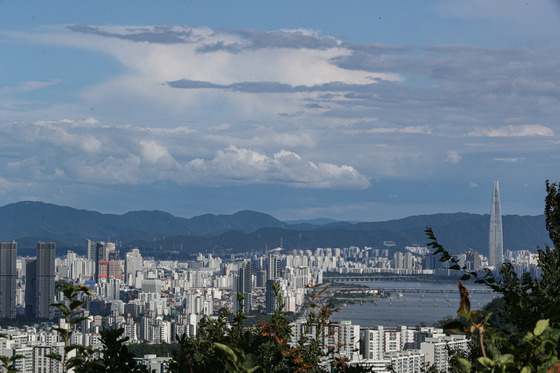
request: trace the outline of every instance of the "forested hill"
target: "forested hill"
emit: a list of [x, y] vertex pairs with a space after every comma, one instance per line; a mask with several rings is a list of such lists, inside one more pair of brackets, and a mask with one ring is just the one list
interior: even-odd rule
[[[430, 225], [441, 242], [452, 251], [463, 251], [473, 247], [483, 254], [487, 252], [489, 216], [463, 213], [423, 215], [382, 222], [363, 222], [359, 223], [335, 222], [329, 220], [299, 221], [296, 225], [283, 222], [267, 214], [251, 211], [241, 211], [231, 215], [206, 214], [188, 219], [174, 216], [163, 211], [134, 211], [119, 215], [77, 209], [39, 202], [20, 202], [0, 207], [0, 241], [17, 241], [21, 250], [34, 248], [38, 240], [56, 241], [60, 252], [69, 248], [80, 251], [85, 245], [85, 239], [115, 241], [124, 249], [135, 246], [148, 252], [161, 251], [162, 255], [166, 252], [224, 252], [261, 251], [279, 246], [282, 240], [284, 249], [301, 248], [363, 246], [385, 247], [384, 241], [395, 241], [395, 248], [416, 244], [425, 245], [424, 228]], [[508, 215], [503, 217], [504, 249], [534, 249], [549, 242], [544, 216], [524, 216]]]

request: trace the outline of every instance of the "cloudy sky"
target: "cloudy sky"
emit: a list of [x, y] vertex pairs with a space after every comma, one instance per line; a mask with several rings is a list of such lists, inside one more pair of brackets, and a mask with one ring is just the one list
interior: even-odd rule
[[0, 1], [0, 205], [29, 199], [110, 213], [160, 209], [185, 218], [206, 213], [227, 214], [246, 209], [269, 213], [281, 219], [327, 218], [376, 221], [439, 212], [489, 213], [493, 180], [500, 180], [503, 214], [542, 214], [545, 180], [560, 181], [560, 1], [551, 1], [362, 1], [123, 1]]

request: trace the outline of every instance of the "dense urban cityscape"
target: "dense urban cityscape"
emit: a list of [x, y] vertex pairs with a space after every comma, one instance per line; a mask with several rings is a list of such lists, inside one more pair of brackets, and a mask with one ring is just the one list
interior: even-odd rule
[[[64, 257], [55, 257], [56, 248], [54, 242], [38, 242], [36, 258], [17, 257], [17, 242], [0, 242], [0, 317], [7, 319], [29, 318], [44, 321], [21, 328], [9, 328], [1, 331], [9, 337], [0, 341], [0, 354], [8, 356], [19, 354], [27, 358], [16, 361], [16, 368], [22, 372], [58, 372], [60, 363], [41, 357], [60, 350], [65, 345], [50, 327], [53, 322], [64, 328], [64, 318], [52, 303], [68, 301], [55, 291], [55, 284], [60, 282], [84, 285], [93, 293], [75, 316], [85, 318], [76, 327], [70, 343], [77, 345], [99, 347], [102, 329], [121, 329], [130, 343], [175, 343], [182, 334], [196, 339], [199, 322], [205, 318], [215, 318], [226, 309], [235, 314], [239, 311], [238, 293], [243, 295], [242, 311], [246, 314], [272, 314], [283, 302], [283, 311], [294, 315], [292, 343], [296, 343], [304, 331], [305, 315], [308, 306], [309, 284], [324, 284], [326, 276], [336, 290], [337, 282], [353, 282], [353, 276], [366, 281], [392, 274], [398, 276], [426, 275], [441, 278], [452, 274], [447, 262], [442, 263], [426, 246], [407, 246], [390, 256], [388, 247], [396, 246], [394, 242], [387, 241], [384, 248], [363, 247], [319, 248], [312, 250], [291, 250], [281, 246], [267, 251], [264, 255], [238, 254], [222, 257], [199, 253], [194, 260], [186, 261], [160, 260], [144, 257], [136, 247], [122, 254], [111, 241], [85, 241], [87, 256], [83, 257], [70, 250]], [[342, 319], [333, 335], [325, 336], [324, 345], [339, 344], [337, 354], [351, 363], [365, 364], [382, 373], [391, 366], [394, 372], [417, 372], [427, 364], [441, 371], [448, 370], [448, 347], [468, 350], [468, 339], [463, 335], [447, 335], [443, 329], [429, 326], [419, 327], [412, 325], [381, 325], [364, 327]], [[538, 274], [537, 256], [527, 250], [502, 252], [503, 246], [499, 189], [495, 182], [490, 223], [489, 253], [498, 252], [489, 259], [473, 250], [456, 256], [456, 260], [469, 271], [493, 268], [502, 257], [513, 265], [516, 272]], [[150, 356], [140, 360], [154, 369], [164, 372], [168, 358]], [[374, 302], [381, 295], [377, 289], [371, 288], [374, 295]], [[363, 287], [354, 291], [364, 295]]]
[[558, 182], [560, 139], [560, 2], [548, 0], [425, 0], [413, 2], [315, 0], [108, 1], [29, 0], [0, 2], [0, 258], [0, 373], [511, 373], [560, 373], [560, 186]]

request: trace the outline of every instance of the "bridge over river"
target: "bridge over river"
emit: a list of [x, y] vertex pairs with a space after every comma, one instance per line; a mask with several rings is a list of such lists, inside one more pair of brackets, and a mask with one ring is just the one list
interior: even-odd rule
[[360, 275], [344, 276], [345, 275], [337, 276], [323, 276], [323, 281], [326, 282], [375, 282], [384, 281], [382, 282], [391, 281], [409, 281], [411, 277], [400, 275], [392, 275], [380, 276], [377, 274], [364, 274]]
[[[414, 287], [405, 285], [410, 284], [410, 277], [402, 276], [387, 276], [361, 275], [359, 276], [326, 276], [322, 278], [324, 282], [348, 283], [363, 282], [369, 282], [371, 288], [376, 289], [380, 292], [389, 292], [393, 296], [401, 296], [405, 294], [419, 294], [423, 300], [425, 294], [444, 294], [447, 300], [449, 294], [455, 295], [459, 294], [458, 286], [445, 283], [430, 282], [421, 284], [429, 284], [429, 286]], [[493, 290], [482, 285], [464, 284], [471, 296], [478, 295], [487, 295], [493, 298], [496, 294]], [[376, 281], [380, 283], [380, 287], [375, 285]]]

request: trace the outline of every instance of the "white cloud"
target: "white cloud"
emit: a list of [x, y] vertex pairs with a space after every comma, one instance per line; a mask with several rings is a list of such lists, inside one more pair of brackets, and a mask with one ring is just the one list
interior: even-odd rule
[[478, 186], [480, 185], [475, 182], [470, 182], [469, 184], [469, 188], [472, 189], [480, 187]]
[[448, 151], [447, 154], [446, 158], [446, 162], [453, 164], [458, 164], [461, 159], [461, 155], [456, 151]]
[[[218, 104], [226, 115], [219, 118], [271, 118], [279, 113], [310, 112], [318, 113], [317, 109], [306, 108], [306, 99], [313, 100], [317, 93], [311, 92], [287, 93], [268, 93], [258, 98], [253, 94], [246, 95], [226, 89], [215, 92], [172, 88], [162, 83], [184, 79], [220, 85], [245, 84], [257, 94], [260, 88], [250, 84], [260, 84], [263, 88], [269, 84], [280, 84], [296, 87], [313, 87], [326, 84], [349, 85], [370, 85], [379, 81], [399, 81], [403, 79], [398, 73], [367, 71], [342, 68], [334, 62], [337, 58], [348, 56], [353, 52], [333, 37], [321, 37], [316, 32], [307, 30], [286, 30], [274, 32], [238, 32], [216, 31], [203, 27], [195, 28], [183, 26], [145, 26], [137, 27], [113, 26], [109, 27], [79, 26], [64, 28], [54, 26], [29, 34], [10, 33], [10, 37], [16, 37], [44, 45], [57, 45], [95, 50], [108, 54], [118, 60], [125, 67], [125, 72], [86, 88], [79, 95], [92, 108], [102, 107], [117, 112], [129, 111], [142, 118], [141, 111], [148, 110], [170, 111], [176, 116], [199, 114], [207, 118], [207, 112]], [[199, 51], [214, 45], [219, 46], [208, 52]], [[227, 45], [239, 46], [237, 50], [228, 50]]]
[[76, 181], [85, 181], [104, 185], [125, 184], [129, 184], [133, 185], [150, 183], [156, 181], [157, 179], [147, 177], [148, 175], [141, 172], [141, 161], [139, 157], [130, 153], [125, 157], [115, 157], [111, 155], [97, 162], [89, 162], [86, 160], [78, 160], [70, 164], [65, 165], [72, 174], [72, 178]]
[[472, 136], [501, 137], [510, 137], [533, 136], [554, 136], [554, 132], [551, 128], [543, 126], [539, 124], [527, 124], [525, 125], [512, 125], [495, 128], [478, 128], [474, 130], [467, 135]]
[[[538, 159], [528, 153], [557, 151], [560, 84], [554, 73], [560, 66], [557, 49], [517, 48], [486, 48], [462, 45], [401, 48], [354, 44], [306, 30], [286, 30], [271, 32], [255, 30], [233, 31], [183, 27], [95, 27], [72, 31], [55, 26], [32, 35], [21, 34], [46, 49], [55, 44], [101, 52], [87, 54], [89, 59], [105, 53], [121, 63], [120, 68], [103, 75], [83, 69], [83, 77], [107, 76], [80, 89], [68, 84], [58, 84], [54, 90], [72, 89], [70, 102], [37, 109], [32, 114], [8, 113], [12, 123], [0, 123], [1, 171], [11, 178], [48, 179], [130, 184], [162, 182], [203, 185], [277, 184], [314, 188], [367, 188], [372, 180], [424, 180], [441, 176], [442, 169], [460, 172], [462, 186], [481, 177], [480, 159], [496, 158], [495, 168], [507, 168], [509, 162]], [[25, 85], [9, 84], [4, 93], [14, 94], [47, 86], [50, 77]], [[16, 100], [0, 105], [0, 112], [24, 107]], [[186, 87], [174, 89], [170, 83], [186, 79]], [[78, 121], [86, 113], [95, 114], [103, 123], [93, 118]], [[438, 167], [443, 160], [458, 166]], [[465, 144], [465, 135], [473, 142]], [[64, 83], [68, 76], [58, 77]]]
[[517, 163], [524, 160], [526, 158], [518, 158], [512, 157], [508, 158], [498, 157], [493, 159], [500, 162], [513, 163]]
[[11, 94], [26, 93], [45, 88], [59, 83], [59, 80], [53, 80], [49, 81], [30, 81], [22, 82], [16, 86], [12, 86], [0, 87], [0, 94]]
[[[4, 170], [13, 176], [23, 176], [41, 180], [67, 180], [105, 184], [147, 184], [164, 181], [185, 185], [232, 185], [257, 183], [266, 184], [274, 183], [306, 188], [365, 188], [370, 185], [368, 178], [358, 172], [354, 167], [327, 162], [313, 162], [290, 150], [282, 149], [269, 155], [262, 151], [234, 145], [212, 151], [219, 143], [212, 136], [191, 130], [187, 127], [165, 128], [102, 124], [93, 117], [82, 121], [61, 120], [30, 123], [6, 124], [0, 127], [0, 137], [11, 143], [18, 143], [17, 149], [20, 159], [5, 162]], [[297, 134], [276, 134], [267, 129], [262, 135], [264, 147], [277, 142], [301, 142]], [[273, 140], [264, 141], [266, 135]]]
[[263, 153], [248, 149], [230, 146], [225, 149], [217, 151], [213, 159], [209, 160], [196, 159], [186, 164], [186, 178], [192, 182], [199, 180], [212, 180], [219, 185], [233, 183], [237, 184], [258, 183], [278, 183], [307, 188], [366, 188], [369, 184], [369, 180], [352, 167], [347, 165], [337, 165], [323, 162], [317, 163], [302, 159], [297, 153], [283, 150], [274, 154], [270, 157]]
[[218, 125], [209, 127], [209, 130], [214, 131], [223, 131], [227, 130], [231, 128], [231, 124], [227, 123], [223, 123]]
[[0, 194], [13, 190], [19, 187], [19, 185], [4, 178], [0, 177]]
[[362, 133], [379, 134], [403, 133], [408, 134], [432, 134], [432, 129], [426, 125], [420, 126], [407, 126], [402, 128], [394, 127], [378, 127], [366, 129], [356, 129], [346, 130], [346, 132], [356, 134]]
[[156, 141], [152, 140], [141, 140], [140, 143], [142, 150], [141, 150], [143, 157], [148, 163], [153, 164], [173, 165], [177, 163], [175, 159], [171, 155], [166, 147], [157, 143]]

